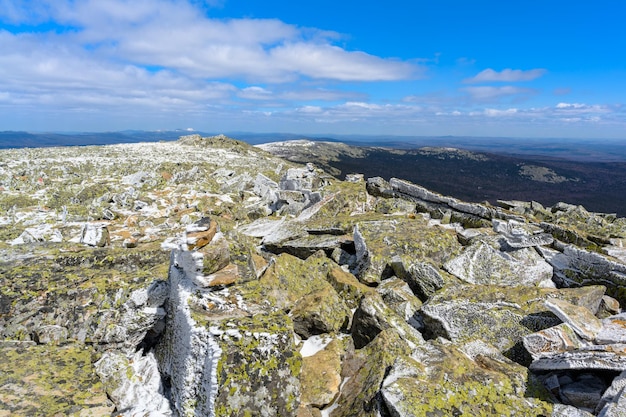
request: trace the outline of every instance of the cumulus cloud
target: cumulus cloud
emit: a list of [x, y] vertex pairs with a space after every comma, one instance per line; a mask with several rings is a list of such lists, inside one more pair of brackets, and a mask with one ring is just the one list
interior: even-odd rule
[[[201, 9], [184, 0], [110, 0], [106, 1], [86, 0], [78, 2], [66, 0], [39, 1], [40, 11], [33, 16], [25, 13], [31, 2], [18, 1], [0, 12], [5, 18], [31, 24], [46, 20], [73, 27], [72, 31], [60, 34], [55, 40], [72, 48], [78, 48], [95, 56], [107, 57], [137, 65], [166, 67], [196, 77], [222, 78], [277, 82], [289, 81], [299, 77], [347, 81], [372, 81], [405, 79], [415, 76], [421, 70], [415, 64], [371, 55], [361, 51], [350, 51], [332, 44], [333, 33], [312, 29], [305, 29], [274, 19], [213, 19], [206, 16]], [[48, 34], [36, 34], [39, 39], [46, 38]]]
[[517, 70], [511, 69], [505, 69], [499, 72], [489, 68], [482, 71], [475, 76], [464, 80], [465, 83], [499, 82], [513, 82], [530, 81], [540, 77], [546, 73], [546, 69]]

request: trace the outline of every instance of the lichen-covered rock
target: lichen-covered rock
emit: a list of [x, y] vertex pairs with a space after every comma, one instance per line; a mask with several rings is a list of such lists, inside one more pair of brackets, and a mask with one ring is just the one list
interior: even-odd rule
[[328, 282], [332, 285], [335, 290], [350, 309], [357, 308], [361, 299], [366, 293], [374, 291], [373, 289], [363, 284], [352, 274], [336, 266], [331, 266], [328, 272], [327, 277]]
[[543, 247], [539, 248], [542, 255], [554, 268], [554, 281], [560, 286], [567, 287], [574, 287], [584, 285], [605, 285], [607, 289], [607, 295], [617, 299], [620, 304], [626, 305], [626, 264], [599, 253], [579, 248], [573, 245], [561, 245], [556, 246], [558, 250]]
[[547, 400], [548, 394], [538, 381], [534, 379], [527, 369], [510, 361], [488, 347], [472, 346], [464, 351], [449, 343], [435, 340], [420, 346], [409, 356], [399, 356], [382, 384], [381, 395], [392, 416], [465, 415], [523, 416], [551, 414], [552, 406]]
[[594, 340], [602, 328], [602, 322], [594, 316], [592, 312], [585, 307], [574, 305], [564, 300], [556, 299], [546, 300], [546, 306], [558, 317], [565, 323], [569, 325], [579, 336], [586, 340]]
[[94, 370], [92, 362], [97, 353], [90, 347], [65, 346], [61, 347], [47, 345], [43, 346], [36, 346], [26, 343], [13, 343], [0, 341], [0, 416], [37, 416], [74, 415], [99, 417], [112, 414], [114, 405], [108, 400], [103, 386]]
[[356, 248], [357, 266], [353, 272], [361, 281], [367, 284], [375, 284], [380, 282], [393, 263], [401, 262], [405, 270], [409, 270], [410, 265], [416, 262], [428, 262], [438, 267], [442, 265], [446, 260], [459, 254], [461, 250], [461, 246], [456, 238], [456, 232], [436, 226], [430, 227], [427, 221], [421, 218], [412, 219], [399, 217], [389, 219], [359, 222], [354, 231], [354, 243]]
[[422, 324], [416, 320], [416, 316], [422, 304], [422, 303], [414, 294], [407, 283], [397, 277], [393, 277], [383, 281], [375, 290], [381, 295], [384, 302], [410, 325], [416, 328], [421, 328]]
[[349, 323], [351, 312], [331, 285], [327, 284], [328, 285], [319, 290], [308, 294], [299, 299], [294, 305], [290, 313], [294, 323], [294, 329], [297, 334], [304, 338], [324, 333], [335, 333], [342, 329], [346, 329]]
[[329, 285], [326, 279], [330, 263], [328, 259], [322, 256], [311, 256], [305, 261], [288, 254], [282, 254], [274, 258], [274, 260], [268, 267], [258, 282], [261, 290], [272, 304], [279, 308], [292, 307], [294, 303], [307, 294], [322, 290]]
[[413, 292], [424, 302], [437, 291], [443, 287], [445, 282], [439, 270], [428, 263], [424, 263], [416, 261], [405, 265], [407, 262], [403, 262], [400, 257], [395, 257], [392, 261], [391, 266], [396, 275], [407, 283]]
[[567, 323], [563, 323], [523, 337], [523, 342], [524, 346], [534, 359], [550, 356], [556, 353], [560, 353], [578, 349], [585, 346], [586, 344]]
[[216, 342], [222, 352], [217, 362], [216, 384], [217, 388], [214, 411], [216, 416], [241, 416], [256, 415], [265, 417], [274, 416], [295, 416], [300, 402], [300, 385], [299, 378], [302, 360], [294, 344], [292, 323], [286, 316], [278, 314], [232, 319], [221, 322], [215, 329], [212, 325], [210, 331], [216, 338]]
[[449, 272], [467, 283], [489, 285], [507, 285], [511, 286], [522, 285], [538, 285], [543, 282], [551, 280], [553, 272], [551, 267], [533, 248], [524, 248], [505, 251], [496, 248], [497, 241], [483, 241], [477, 242], [466, 248], [461, 255], [445, 263], [444, 268]]
[[258, 299], [246, 299], [246, 292], [232, 293], [227, 289], [220, 291], [199, 287], [194, 284], [183, 264], [176, 264], [177, 255], [173, 252], [169, 278], [171, 290], [167, 305], [168, 325], [162, 338], [156, 346], [156, 354], [161, 374], [171, 381], [171, 395], [175, 410], [179, 415], [244, 416], [250, 415], [269, 416], [278, 415], [295, 416], [299, 403], [300, 390], [299, 379], [301, 358], [294, 341], [292, 320], [281, 311], [273, 312], [271, 308], [253, 314], [248, 303], [260, 303]]
[[380, 415], [381, 399], [378, 393], [381, 385], [386, 375], [386, 370], [392, 366], [398, 356], [408, 356], [412, 350], [406, 342], [394, 328], [385, 329], [365, 348], [355, 352], [353, 357], [344, 360], [344, 370], [351, 370], [350, 374], [343, 374], [345, 382], [342, 387], [340, 395], [331, 407], [330, 417], [351, 417], [355, 416], [372, 417]]
[[311, 405], [317, 408], [322, 408], [332, 402], [338, 394], [342, 380], [341, 376], [342, 358], [344, 354], [343, 344], [338, 340], [333, 340], [323, 349], [311, 356], [303, 357], [302, 362], [302, 370], [300, 378], [301, 384], [301, 405]]
[[377, 337], [379, 333], [388, 328], [393, 328], [397, 330], [409, 346], [413, 347], [423, 343], [424, 340], [420, 332], [406, 322], [404, 317], [399, 316], [396, 312], [387, 306], [380, 295], [376, 293], [368, 293], [362, 299], [358, 309], [354, 313], [351, 332], [354, 342], [356, 348], [359, 349], [365, 346]]
[[67, 244], [60, 248], [40, 247], [48, 256], [22, 256], [20, 247], [11, 247], [11, 261], [0, 262], [4, 280], [0, 290], [0, 299], [4, 305], [4, 313], [0, 315], [0, 339], [31, 340], [42, 335], [39, 342], [43, 344], [47, 340], [68, 343], [92, 343], [96, 346], [103, 346], [107, 343], [124, 343], [141, 339], [163, 313], [156, 310], [160, 305], [138, 306], [129, 300], [135, 291], [146, 291], [156, 279], [166, 277], [168, 254], [155, 247], [138, 250], [115, 248], [93, 248]]
[[605, 289], [601, 286], [572, 289], [554, 289], [534, 287], [515, 287], [472, 285], [446, 286], [424, 304], [421, 310], [427, 331], [436, 336], [441, 336], [456, 342], [478, 338], [496, 347], [510, 358], [522, 363], [528, 362], [527, 353], [521, 345], [522, 337], [536, 331], [542, 330], [559, 324], [560, 320], [549, 311], [543, 302], [551, 296], [570, 301], [575, 305], [598, 306]]

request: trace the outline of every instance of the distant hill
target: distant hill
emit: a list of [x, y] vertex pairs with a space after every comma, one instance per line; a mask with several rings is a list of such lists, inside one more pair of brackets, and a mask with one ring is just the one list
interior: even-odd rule
[[264, 149], [276, 155], [298, 162], [313, 162], [340, 179], [351, 173], [361, 173], [368, 177], [378, 176], [388, 179], [392, 177], [403, 178], [442, 194], [473, 202], [507, 200], [537, 201], [546, 206], [551, 206], [560, 201], [581, 205], [590, 210], [626, 216], [626, 162], [586, 162], [543, 156], [514, 156], [492, 153], [468, 151], [456, 148], [426, 147], [415, 149], [398, 149], [378, 147], [358, 147], [327, 142], [296, 141], [259, 145]]

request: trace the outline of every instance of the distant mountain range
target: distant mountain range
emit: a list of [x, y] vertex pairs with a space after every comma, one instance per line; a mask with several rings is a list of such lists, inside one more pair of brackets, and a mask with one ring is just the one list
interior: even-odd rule
[[265, 143], [301, 139], [330, 142], [341, 142], [356, 146], [385, 147], [400, 149], [413, 149], [427, 146], [436, 147], [450, 147], [506, 155], [541, 156], [576, 161], [601, 162], [626, 162], [626, 140], [608, 139], [527, 138], [448, 136], [405, 136], [383, 135], [308, 135], [288, 133], [218, 132], [191, 131], [181, 129], [168, 131], [154, 131], [132, 130], [109, 132], [38, 132], [0, 131], [0, 149], [6, 148], [97, 145], [177, 140], [181, 135], [196, 134], [211, 136], [222, 133], [230, 137], [255, 145]]

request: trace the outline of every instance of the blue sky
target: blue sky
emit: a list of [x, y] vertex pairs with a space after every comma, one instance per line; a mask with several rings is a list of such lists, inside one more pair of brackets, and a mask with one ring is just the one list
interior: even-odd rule
[[626, 139], [626, 36], [623, 20], [626, 13], [626, 2], [604, 0], [496, 1], [430, 0], [345, 1], [141, 0], [0, 0], [0, 130], [57, 131], [108, 131], [128, 129], [165, 130], [184, 128], [215, 132], [241, 131], [316, 134], [367, 134], [599, 138]]

